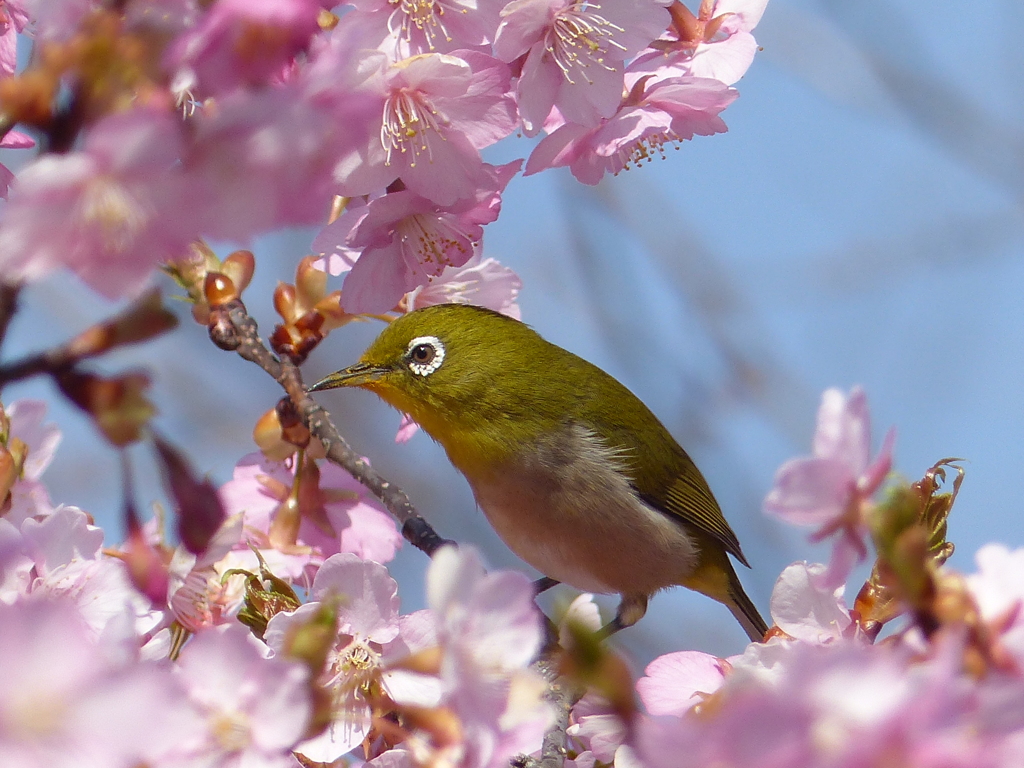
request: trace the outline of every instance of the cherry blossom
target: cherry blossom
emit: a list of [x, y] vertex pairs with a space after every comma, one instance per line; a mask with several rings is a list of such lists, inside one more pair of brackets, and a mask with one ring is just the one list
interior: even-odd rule
[[43, 400], [23, 399], [14, 402], [5, 409], [10, 422], [10, 436], [20, 440], [28, 447], [28, 454], [23, 467], [23, 476], [25, 480], [38, 480], [50, 463], [62, 439], [60, 428], [52, 422], [44, 422], [47, 406]]
[[358, 31], [358, 36], [384, 51], [397, 60], [424, 53], [447, 53], [455, 50], [488, 45], [494, 37], [502, 4], [501, 0], [403, 0], [399, 3], [388, 0], [354, 0], [355, 10], [345, 16], [342, 23]]
[[771, 598], [770, 607], [772, 618], [779, 628], [792, 637], [814, 643], [822, 643], [841, 638], [852, 623], [849, 611], [843, 599], [844, 586], [830, 589], [821, 585], [826, 566], [816, 563], [799, 562], [788, 566], [777, 579]]
[[[719, 765], [760, 767], [789, 766], [886, 766], [895, 758], [904, 766], [1000, 766], [1000, 740], [1006, 732], [1019, 732], [1024, 722], [1019, 701], [1003, 700], [1009, 715], [998, 725], [990, 719], [988, 696], [973, 696], [971, 682], [948, 654], [908, 670], [909, 656], [900, 650], [843, 642], [832, 645], [791, 643], [787, 661], [771, 682], [737, 674], [729, 675], [716, 697], [714, 716], [707, 718], [683, 717], [640, 721], [637, 747], [649, 768]], [[1004, 680], [994, 678], [981, 686], [992, 694], [1003, 691]]]
[[171, 115], [142, 108], [105, 118], [89, 133], [82, 151], [41, 157], [20, 174], [0, 220], [0, 277], [7, 281], [34, 280], [60, 267], [70, 268], [99, 293], [112, 298], [140, 290], [156, 265], [182, 253], [196, 233], [183, 177], [176, 169], [181, 150], [181, 135]]
[[16, 527], [6, 520], [2, 537], [7, 547], [7, 561], [4, 578], [0, 582], [0, 602], [15, 604], [21, 601], [50, 601], [60, 598], [76, 609], [83, 624], [97, 636], [111, 630], [113, 624], [128, 622], [116, 632], [148, 631], [162, 620], [162, 614], [151, 610], [149, 603], [132, 587], [123, 564], [118, 559], [107, 556], [100, 551], [104, 532], [92, 524], [86, 513], [74, 507], [60, 506], [45, 516], [27, 518]]
[[362, 206], [352, 206], [314, 240], [313, 249], [327, 255], [336, 254], [341, 257], [327, 262], [337, 269], [352, 265], [343, 287], [342, 306], [348, 313], [359, 314], [387, 311], [397, 305], [402, 296], [441, 275], [446, 267], [461, 267], [476, 253], [483, 234], [482, 226], [496, 219], [500, 210], [500, 194], [522, 164], [518, 161], [500, 167], [484, 166], [490, 180], [488, 185], [476, 191], [474, 195], [447, 206], [441, 206], [409, 190], [393, 191]]
[[342, 82], [335, 82], [329, 94], [318, 93], [320, 84], [308, 77], [253, 93], [237, 91], [218, 101], [216, 110], [194, 116], [195, 131], [185, 162], [193, 193], [201, 210], [198, 217], [204, 234], [246, 243], [255, 235], [278, 227], [321, 223], [326, 217], [332, 196], [338, 189], [332, 174], [335, 164], [355, 147], [362, 136], [354, 126], [364, 126], [371, 118], [372, 101], [364, 95], [348, 91]]
[[595, 127], [602, 118], [610, 117], [619, 105], [623, 86], [623, 63], [644, 48], [666, 28], [669, 18], [665, 8], [652, 0], [607, 0], [599, 4], [583, 0], [513, 0], [504, 9], [494, 45], [495, 56], [509, 63], [525, 56], [517, 86], [517, 102], [525, 133], [532, 136], [537, 133], [554, 106], [569, 121], [588, 127]]
[[515, 107], [510, 93], [510, 71], [505, 64], [485, 54], [468, 50], [449, 53], [418, 55], [392, 63], [367, 80], [366, 87], [380, 100], [382, 117], [368, 133], [367, 143], [340, 160], [334, 170], [341, 194], [355, 196], [374, 193], [400, 178], [409, 190], [442, 206], [475, 196], [477, 190], [494, 183], [478, 152], [510, 134], [515, 126]]
[[716, 79], [730, 86], [743, 77], [753, 60], [758, 47], [752, 32], [760, 20], [768, 0], [702, 0], [696, 16], [678, 0], [669, 6], [673, 22], [669, 32], [650, 44], [652, 50], [641, 53], [631, 67], [636, 71], [654, 73], [662, 77], [689, 75]]
[[310, 760], [330, 763], [359, 744], [369, 731], [371, 710], [364, 691], [380, 683], [383, 671], [381, 662], [385, 646], [398, 638], [399, 630], [397, 584], [380, 564], [362, 560], [351, 554], [337, 554], [326, 560], [317, 573], [310, 594], [311, 600], [293, 612], [279, 613], [271, 619], [266, 632], [266, 642], [278, 653], [284, 651], [289, 633], [317, 614], [323, 601], [334, 600], [338, 616], [336, 641], [328, 655], [324, 679], [320, 683], [331, 693], [333, 720], [323, 733], [299, 745], [296, 750]]
[[198, 725], [166, 668], [137, 663], [120, 648], [95, 635], [67, 600], [55, 599], [0, 605], [0, 656], [6, 660], [4, 675], [0, 676], [0, 751], [5, 767], [22, 768], [45, 765], [57, 768], [88, 765], [128, 768], [142, 764], [158, 764], [172, 754], [177, 744], [192, 737]]
[[276, 657], [267, 658], [264, 646], [238, 623], [218, 629], [203, 632], [185, 646], [174, 669], [187, 694], [191, 706], [205, 725], [200, 737], [178, 746], [179, 760], [171, 762], [185, 766], [205, 765], [228, 766], [295, 766], [291, 750], [301, 739], [306, 730], [312, 708], [307, 680], [308, 670], [299, 663]]
[[443, 303], [468, 303], [498, 311], [518, 320], [523, 319], [517, 299], [523, 283], [516, 273], [493, 258], [485, 258], [478, 252], [460, 267], [450, 266], [445, 268], [440, 275], [430, 280], [426, 285], [420, 286], [407, 294], [405, 304], [408, 311]]
[[626, 725], [621, 717], [614, 713], [604, 700], [595, 695], [587, 695], [573, 707], [571, 718], [572, 722], [567, 729], [567, 735], [584, 747], [584, 751], [593, 755], [594, 759], [606, 763], [614, 763], [617, 751], [624, 743], [628, 734]]
[[1003, 645], [1015, 655], [1019, 663], [1024, 663], [1024, 549], [1010, 550], [1004, 545], [992, 543], [983, 547], [974, 555], [979, 572], [967, 576], [967, 584], [980, 612], [982, 620], [996, 628]]
[[226, 580], [222, 577], [235, 563], [226, 560], [229, 553], [242, 542], [242, 515], [235, 514], [224, 521], [212, 538], [206, 550], [200, 555], [194, 554], [181, 545], [176, 548], [169, 566], [168, 604], [177, 621], [188, 630], [197, 632], [207, 627], [222, 624], [232, 619], [241, 608], [243, 596], [241, 576]]
[[819, 526], [814, 538], [822, 538], [836, 531], [842, 532], [835, 542], [828, 570], [820, 576], [823, 586], [834, 588], [843, 582], [856, 559], [865, 557], [866, 551], [863, 539], [866, 532], [865, 510], [891, 468], [895, 430], [888, 431], [876, 459], [870, 461], [870, 419], [865, 392], [856, 386], [848, 396], [837, 389], [829, 389], [823, 395], [813, 442], [813, 456], [789, 460], [778, 470], [773, 487], [764, 501], [765, 511], [793, 524]]
[[547, 168], [569, 166], [574, 176], [583, 183], [597, 184], [607, 171], [614, 174], [652, 159], [657, 154], [664, 156], [665, 145], [676, 145], [697, 135], [710, 135], [728, 130], [719, 115], [736, 97], [737, 93], [717, 80], [691, 77], [674, 78], [648, 83], [649, 78], [640, 77], [616, 113], [592, 129], [572, 122], [563, 124], [538, 144], [528, 161], [524, 175], [531, 175]]
[[643, 676], [636, 682], [636, 688], [648, 712], [653, 715], [683, 715], [716, 691], [724, 682], [727, 665], [722, 659], [697, 651], [679, 651], [659, 657], [647, 666]]
[[179, 81], [187, 81], [203, 96], [221, 94], [241, 85], [261, 85], [282, 71], [295, 55], [307, 47], [311, 36], [319, 29], [317, 19], [321, 4], [313, 0], [216, 0], [196, 25], [179, 37], [167, 52], [167, 63], [174, 70], [184, 70], [184, 75], [178, 74]]
[[14, 74], [17, 66], [17, 46], [18, 34], [25, 29], [29, 21], [29, 13], [25, 3], [21, 0], [5, 0], [0, 6], [0, 76]]
[[513, 755], [535, 749], [551, 721], [552, 713], [543, 698], [544, 681], [529, 665], [541, 647], [542, 632], [531, 583], [524, 574], [512, 572], [485, 573], [478, 554], [471, 548], [444, 547], [435, 554], [427, 574], [427, 600], [436, 622], [438, 640], [444, 653], [441, 670], [445, 693], [443, 701], [459, 715], [462, 725], [462, 764], [468, 768], [504, 765]]
[[333, 554], [348, 552], [365, 559], [389, 563], [403, 540], [395, 526], [394, 519], [352, 477], [336, 466], [327, 464], [321, 469], [319, 491], [305, 496], [296, 509], [282, 510], [282, 502], [287, 500], [294, 482], [293, 469], [285, 463], [268, 460], [257, 452], [242, 458], [236, 466], [233, 479], [220, 488], [221, 498], [229, 513], [242, 512], [247, 535], [262, 547], [269, 547], [271, 526], [280, 515], [295, 513], [299, 515], [296, 547], [282, 553], [297, 556], [296, 565], [301, 561], [318, 565]]

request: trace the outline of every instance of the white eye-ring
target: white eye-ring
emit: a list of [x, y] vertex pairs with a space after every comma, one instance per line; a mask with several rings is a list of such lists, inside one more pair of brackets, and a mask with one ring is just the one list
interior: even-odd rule
[[431, 336], [413, 338], [408, 344], [406, 356], [410, 368], [414, 374], [425, 377], [437, 370], [443, 363], [445, 356], [445, 346], [437, 337]]

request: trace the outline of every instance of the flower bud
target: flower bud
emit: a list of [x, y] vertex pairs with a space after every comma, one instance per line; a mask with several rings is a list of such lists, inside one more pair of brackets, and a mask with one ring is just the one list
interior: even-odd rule
[[177, 507], [178, 519], [178, 534], [182, 543], [188, 551], [198, 555], [204, 552], [226, 517], [216, 489], [209, 479], [198, 480], [184, 457], [175, 448], [157, 436], [153, 437], [165, 484]]
[[57, 374], [56, 379], [62, 391], [69, 399], [93, 418], [97, 426], [114, 445], [122, 447], [140, 439], [143, 429], [155, 413], [155, 407], [144, 397], [144, 392], [150, 385], [149, 377], [141, 373], [128, 374], [108, 379], [70, 369]]

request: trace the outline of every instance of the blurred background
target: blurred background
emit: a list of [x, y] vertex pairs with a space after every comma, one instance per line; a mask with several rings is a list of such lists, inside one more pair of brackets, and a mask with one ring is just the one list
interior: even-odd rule
[[[630, 387], [656, 412], [703, 469], [754, 568], [740, 575], [763, 614], [779, 571], [794, 560], [825, 560], [829, 549], [807, 543], [806, 533], [765, 518], [760, 506], [779, 464], [808, 452], [822, 390], [864, 385], [873, 411], [875, 448], [889, 425], [897, 426], [896, 468], [912, 481], [944, 456], [965, 457], [967, 477], [949, 525], [953, 567], [970, 573], [977, 547], [995, 539], [1015, 548], [1024, 542], [1017, 488], [1024, 461], [1024, 258], [1024, 6], [1015, 0], [965, 2], [897, 0], [772, 0], [755, 35], [763, 49], [738, 87], [742, 97], [724, 113], [730, 133], [696, 140], [643, 167], [585, 188], [562, 169], [511, 182], [500, 218], [485, 231], [485, 253], [514, 268], [523, 279], [522, 314], [542, 335], [603, 367]], [[153, 376], [158, 427], [219, 483], [229, 480], [236, 460], [253, 450], [251, 425], [282, 394], [266, 375], [234, 355], [215, 349], [181, 303], [182, 327], [157, 342], [104, 359], [101, 370], [147, 369]], [[490, 531], [462, 478], [423, 433], [401, 447], [392, 441], [400, 418], [368, 393], [347, 390], [321, 396], [354, 447], [407, 493], [443, 536], [481, 545], [491, 566], [525, 568]], [[109, 544], [121, 539], [118, 457], [46, 380], [11, 386], [4, 398], [44, 397], [66, 437], [45, 479], [55, 501], [82, 506], [106, 529]], [[743, 649], [746, 639], [724, 607], [678, 588], [655, 598], [645, 620], [619, 637], [640, 667], [660, 652], [695, 648], [726, 657]], [[64, 275], [25, 290], [4, 355], [7, 361], [64, 339], [115, 309]], [[276, 322], [269, 296], [277, 280], [290, 281], [315, 231], [278, 232], [255, 243], [257, 278], [246, 294], [247, 306], [267, 334]], [[314, 353], [305, 368], [307, 381], [352, 362], [381, 328], [363, 323], [336, 332]], [[406, 546], [394, 565], [405, 611], [422, 607], [425, 556]], [[163, 496], [146, 448], [133, 448], [141, 478], [136, 497], [145, 508]], [[491, 163], [529, 155], [531, 141], [513, 138], [492, 149]], [[559, 587], [548, 603], [567, 602], [574, 593]], [[847, 591], [851, 601], [861, 583], [856, 577]]]

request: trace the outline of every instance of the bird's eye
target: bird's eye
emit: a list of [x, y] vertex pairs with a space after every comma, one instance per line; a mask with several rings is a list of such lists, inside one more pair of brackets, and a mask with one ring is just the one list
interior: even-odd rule
[[435, 355], [434, 347], [428, 344], [422, 343], [413, 348], [410, 353], [410, 358], [414, 361], [421, 364], [429, 364], [433, 359]]
[[407, 349], [406, 357], [410, 369], [414, 374], [425, 377], [437, 370], [444, 361], [445, 353], [445, 348], [442, 342], [436, 337], [430, 336], [426, 337], [418, 337], [409, 342]]

